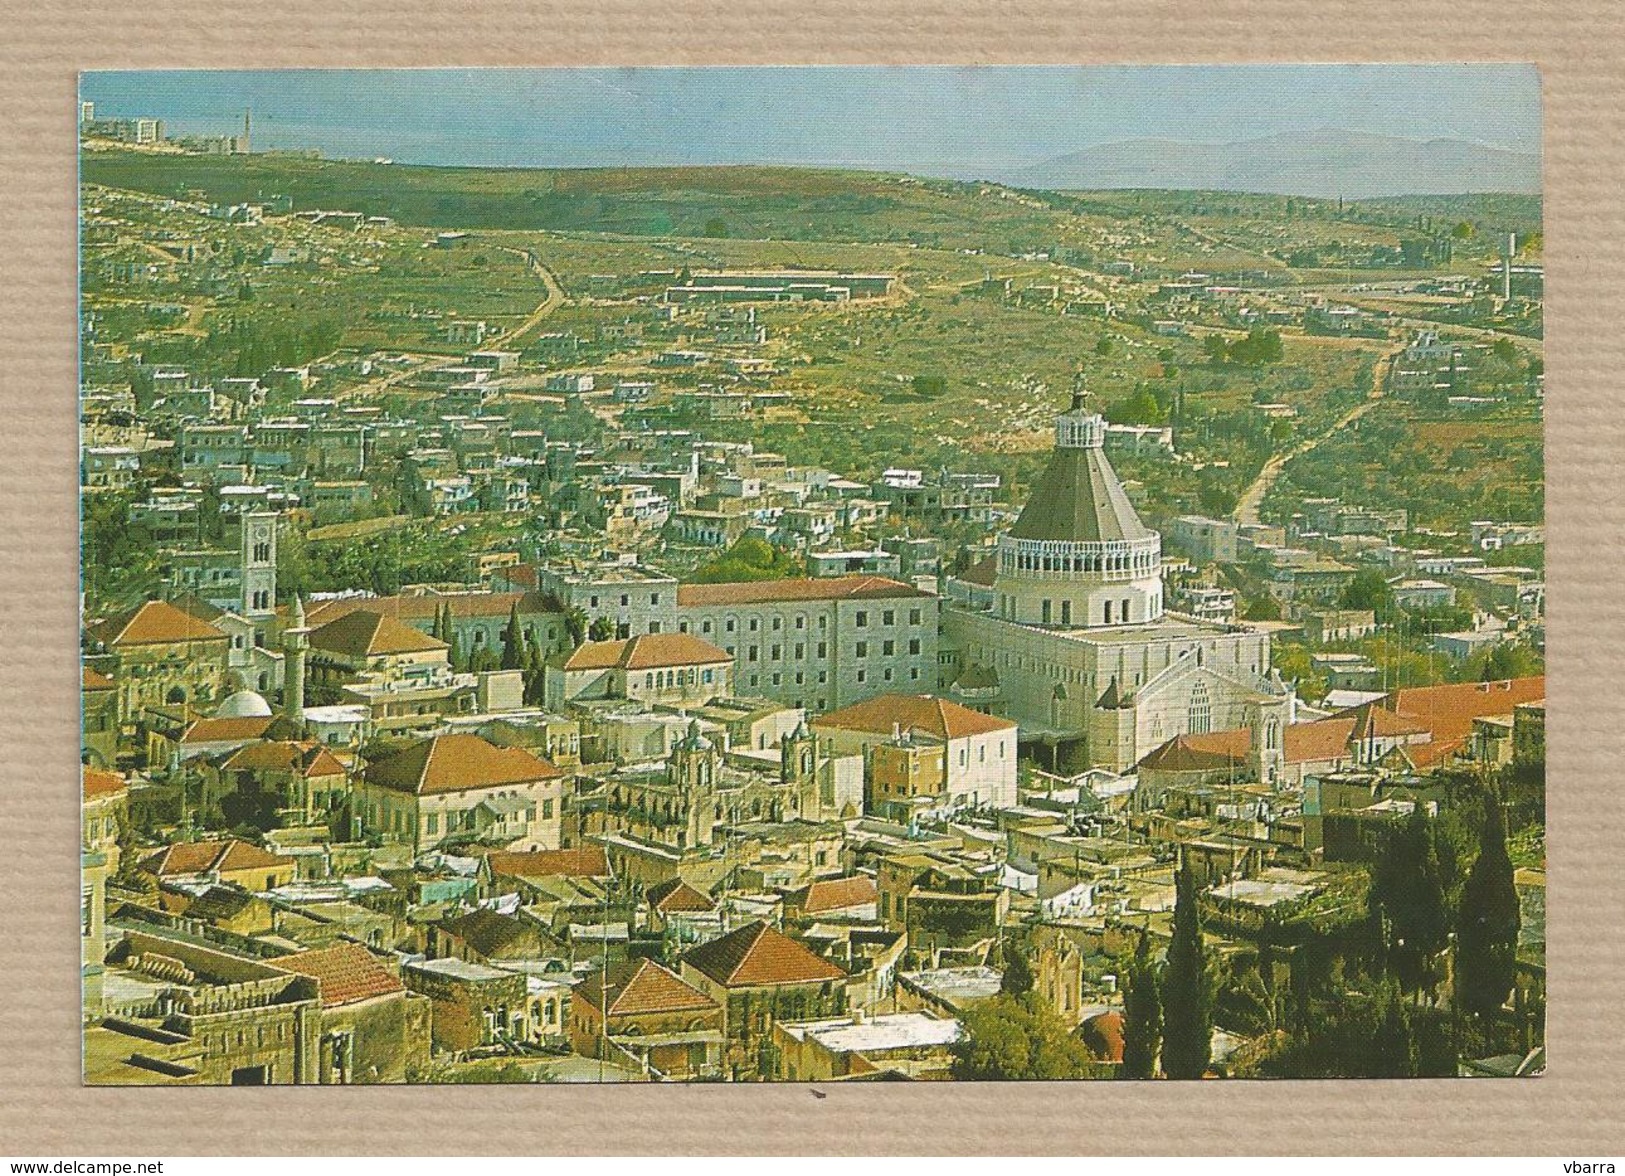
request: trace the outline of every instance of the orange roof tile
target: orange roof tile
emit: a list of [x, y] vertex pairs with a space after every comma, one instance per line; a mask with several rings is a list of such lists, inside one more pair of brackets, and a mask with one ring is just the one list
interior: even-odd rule
[[93, 633], [109, 646], [180, 643], [189, 641], [228, 642], [227, 635], [214, 626], [179, 609], [164, 601], [155, 600], [147, 602], [128, 612], [92, 627]]
[[832, 728], [889, 735], [895, 727], [903, 732], [922, 731], [941, 739], [954, 739], [993, 732], [1015, 730], [1016, 724], [1009, 720], [984, 714], [948, 700], [929, 695], [886, 694], [821, 715], [810, 721], [813, 728]]
[[679, 585], [678, 605], [691, 607], [738, 604], [846, 599], [876, 599], [900, 597], [920, 598], [932, 595], [905, 583], [880, 576], [855, 575], [825, 578], [805, 578], [735, 583]]
[[692, 635], [679, 633], [641, 635], [627, 639], [583, 643], [564, 662], [564, 670], [580, 670], [618, 668], [634, 670], [662, 667], [717, 664], [730, 662], [734, 658], [719, 647]]
[[1251, 743], [1251, 732], [1247, 727], [1222, 731], [1176, 736], [1154, 749], [1140, 760], [1137, 766], [1141, 769], [1170, 772], [1189, 772], [1227, 770], [1245, 764]]
[[1352, 719], [1334, 717], [1313, 722], [1287, 725], [1283, 734], [1283, 749], [1285, 762], [1293, 764], [1333, 761], [1349, 756], [1349, 745], [1355, 725]]
[[547, 602], [538, 592], [475, 592], [440, 595], [426, 594], [402, 594], [378, 597], [358, 596], [320, 602], [307, 606], [307, 624], [319, 626], [357, 611], [367, 611], [384, 615], [408, 623], [432, 623], [443, 607], [449, 607], [454, 620], [472, 618], [507, 619], [517, 602], [521, 615], [548, 612]]
[[315, 649], [352, 657], [369, 657], [449, 649], [449, 645], [385, 614], [357, 609], [315, 628], [309, 635], [310, 646]]
[[365, 782], [396, 791], [425, 795], [493, 787], [561, 777], [565, 774], [551, 763], [520, 748], [500, 748], [473, 734], [450, 734], [425, 739], [366, 767]]
[[207, 718], [194, 721], [182, 734], [180, 743], [192, 745], [207, 743], [256, 740], [264, 736], [275, 720], [275, 716], [247, 716], [228, 718]]
[[646, 959], [624, 960], [606, 976], [601, 972], [593, 973], [574, 990], [573, 999], [582, 1000], [610, 1016], [633, 1016], [696, 1011], [713, 1011], [720, 1008], [716, 1001], [655, 961]]
[[91, 691], [102, 691], [115, 689], [116, 684], [111, 677], [87, 666], [82, 666], [82, 690]]
[[791, 904], [808, 914], [813, 914], [872, 904], [878, 902], [878, 892], [873, 878], [861, 875], [826, 879], [815, 881], [792, 896]]
[[1439, 685], [1399, 689], [1380, 701], [1395, 713], [1418, 722], [1433, 733], [1435, 741], [1469, 735], [1475, 718], [1509, 714], [1519, 704], [1543, 700], [1546, 694], [1545, 679], [1542, 675], [1501, 681]]
[[305, 778], [344, 775], [345, 768], [322, 744], [285, 740], [249, 744], [239, 749], [222, 764], [222, 771], [279, 771], [294, 772]]
[[128, 785], [124, 776], [119, 773], [86, 766], [82, 768], [82, 784], [83, 800], [88, 801], [114, 795], [127, 790]]
[[1098, 1060], [1115, 1063], [1122, 1063], [1124, 1046], [1122, 1013], [1112, 1010], [1089, 1017], [1078, 1027], [1078, 1037]]
[[716, 903], [714, 899], [680, 878], [673, 878], [648, 889], [644, 894], [652, 910], [664, 914], [709, 912], [715, 909]]
[[252, 844], [236, 839], [189, 843], [177, 843], [156, 851], [141, 862], [143, 869], [160, 877], [202, 873], [291, 866], [295, 864], [292, 858], [272, 854]]
[[332, 1008], [405, 991], [402, 981], [365, 947], [359, 944], [346, 943], [327, 948], [301, 952], [273, 958], [267, 962], [275, 966], [314, 978], [318, 981], [322, 1006]]
[[701, 944], [685, 953], [683, 960], [716, 982], [728, 987], [780, 986], [841, 980], [847, 976], [839, 967], [761, 921], [756, 921], [715, 940]]

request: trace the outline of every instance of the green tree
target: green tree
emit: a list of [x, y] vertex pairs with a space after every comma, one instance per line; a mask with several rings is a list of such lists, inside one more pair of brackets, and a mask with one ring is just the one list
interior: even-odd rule
[[1177, 873], [1176, 902], [1163, 988], [1164, 1030], [1162, 1057], [1163, 1074], [1172, 1079], [1198, 1079], [1204, 1075], [1211, 1059], [1213, 985], [1202, 932], [1197, 885], [1193, 868], [1184, 864]]
[[1111, 355], [1114, 349], [1112, 338], [1103, 335], [1094, 345], [1094, 354], [1100, 357], [1107, 357]]
[[1034, 980], [1032, 969], [1024, 953], [1014, 943], [1007, 943], [1003, 950], [1003, 969], [999, 990], [1006, 995], [1018, 997], [1028, 994], [1033, 990]]
[[510, 617], [502, 632], [502, 646], [500, 668], [504, 670], [522, 670], [525, 664], [525, 655], [524, 640], [520, 625], [517, 600], [511, 607]]
[[1471, 240], [1476, 234], [1476, 228], [1471, 222], [1463, 220], [1455, 225], [1450, 232], [1453, 239], [1461, 241]]
[[1435, 985], [1437, 958], [1447, 945], [1450, 923], [1446, 897], [1446, 881], [1440, 859], [1437, 830], [1424, 805], [1417, 803], [1405, 823], [1389, 830], [1374, 867], [1369, 900], [1385, 931], [1383, 938], [1389, 969], [1406, 993], [1418, 993]]
[[1345, 587], [1339, 602], [1342, 609], [1372, 610], [1379, 621], [1386, 621], [1394, 612], [1394, 602], [1391, 588], [1381, 569], [1367, 567], [1360, 569]]
[[708, 238], [726, 238], [728, 234], [728, 227], [725, 221], [719, 217], [712, 217], [705, 222], [702, 235]]
[[1409, 1010], [1397, 986], [1387, 984], [1382, 1016], [1372, 1040], [1372, 1057], [1371, 1076], [1389, 1078], [1408, 1078], [1417, 1076], [1418, 1058], [1417, 1042]]
[[614, 636], [615, 630], [613, 622], [606, 617], [600, 616], [592, 621], [588, 629], [588, 636], [591, 641], [598, 642], [611, 640]]
[[1458, 916], [1457, 998], [1464, 1010], [1483, 1018], [1501, 1009], [1514, 985], [1520, 913], [1513, 868], [1507, 849], [1505, 824], [1498, 799], [1487, 796], [1478, 855], [1466, 881]]
[[1281, 608], [1279, 602], [1272, 596], [1267, 593], [1250, 603], [1245, 611], [1243, 619], [1257, 621], [1272, 621], [1281, 619]]
[[1161, 1046], [1163, 1018], [1159, 965], [1151, 958], [1148, 932], [1142, 929], [1127, 976], [1123, 1009], [1123, 1060], [1117, 1076], [1124, 1079], [1149, 1079], [1155, 1076], [1157, 1056]]
[[566, 633], [573, 647], [579, 647], [586, 638], [589, 624], [587, 615], [584, 609], [579, 606], [572, 606], [562, 609], [562, 618]]
[[951, 1047], [953, 1078], [968, 1081], [1029, 1080], [1059, 1080], [1083, 1078], [1092, 1073], [1093, 1063], [1084, 1045], [1070, 1034], [1065, 1023], [1031, 992], [1021, 998], [1002, 993], [971, 1008], [962, 1017], [964, 1036]]

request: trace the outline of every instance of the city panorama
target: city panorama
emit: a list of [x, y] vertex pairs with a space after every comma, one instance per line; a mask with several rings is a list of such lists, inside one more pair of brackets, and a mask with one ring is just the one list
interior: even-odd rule
[[83, 1081], [99, 1086], [1530, 1077], [1545, 1071], [1544, 374], [1539, 78], [1527, 66], [91, 72], [80, 77]]

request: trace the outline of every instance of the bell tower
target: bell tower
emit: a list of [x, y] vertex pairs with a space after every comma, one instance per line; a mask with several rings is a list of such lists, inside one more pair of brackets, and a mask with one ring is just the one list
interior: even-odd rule
[[241, 597], [242, 615], [263, 632], [266, 624], [274, 615], [276, 588], [277, 534], [277, 515], [273, 512], [245, 512], [241, 518]]

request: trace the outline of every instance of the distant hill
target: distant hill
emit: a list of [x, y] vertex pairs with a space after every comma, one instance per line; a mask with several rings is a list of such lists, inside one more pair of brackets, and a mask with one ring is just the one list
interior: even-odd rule
[[1209, 144], [1150, 139], [1116, 142], [1050, 159], [999, 178], [1019, 187], [1067, 190], [1138, 188], [1254, 192], [1353, 199], [1420, 194], [1504, 192], [1537, 194], [1541, 189], [1540, 156], [1455, 139], [1413, 140], [1354, 132], [1325, 132], [1311, 135], [1281, 135], [1222, 144]]

